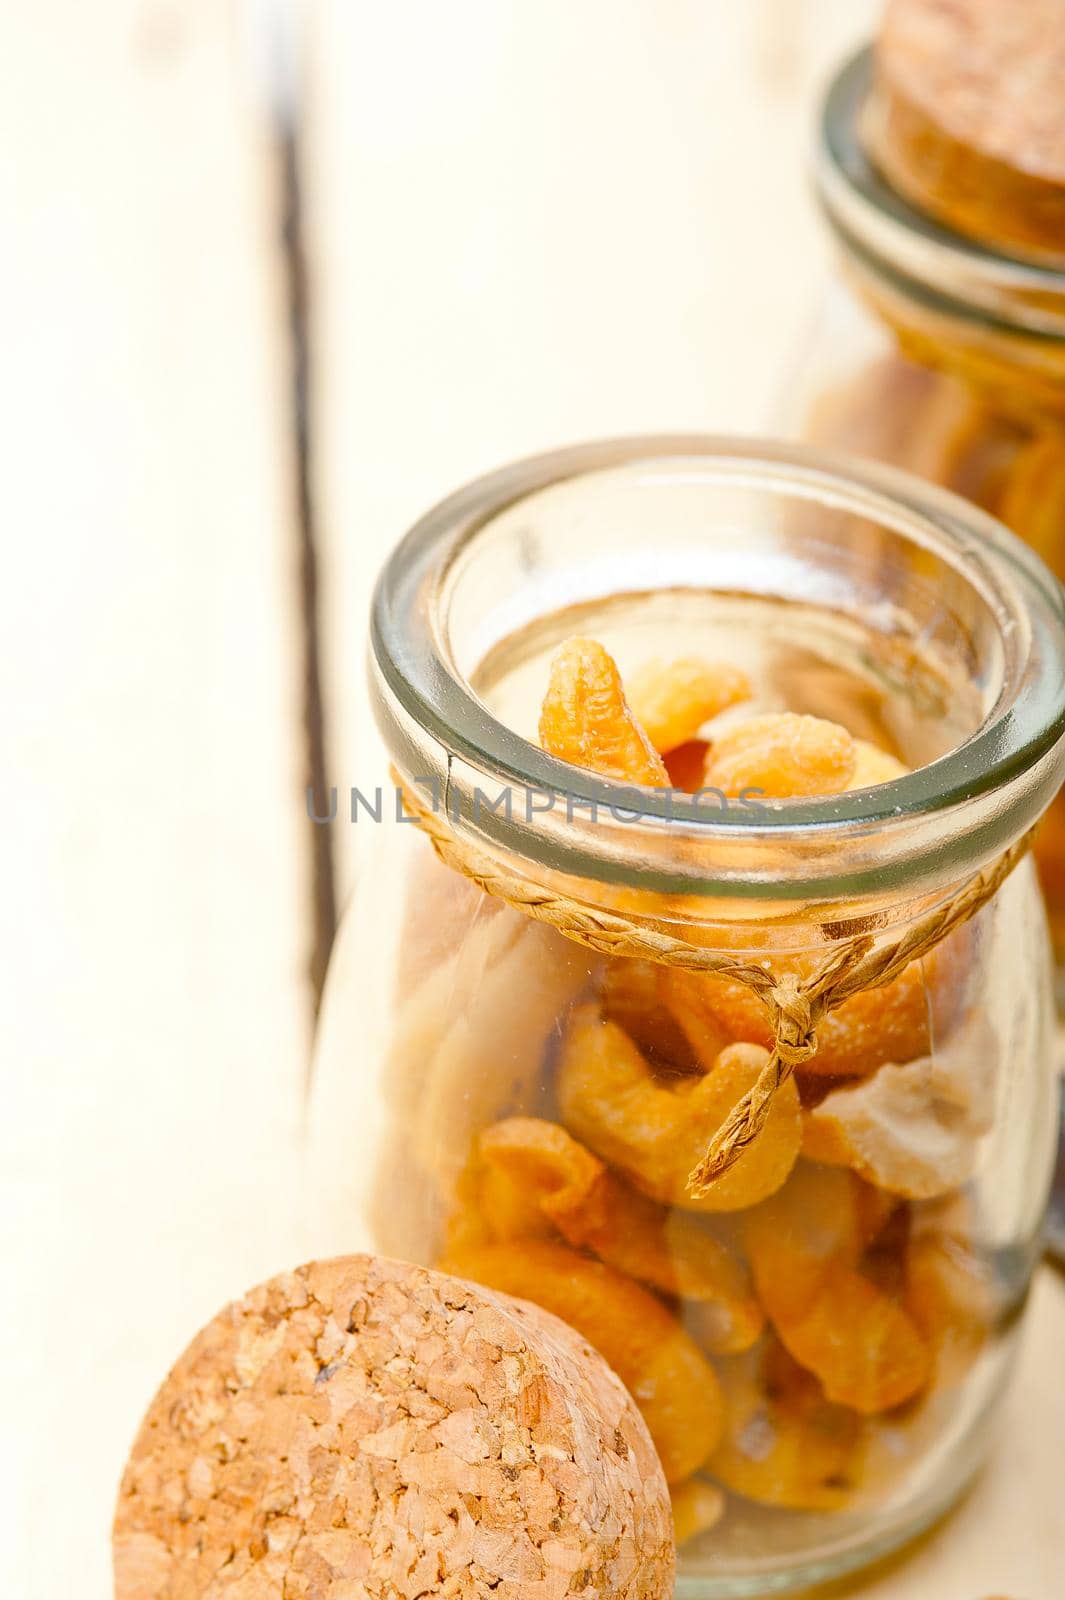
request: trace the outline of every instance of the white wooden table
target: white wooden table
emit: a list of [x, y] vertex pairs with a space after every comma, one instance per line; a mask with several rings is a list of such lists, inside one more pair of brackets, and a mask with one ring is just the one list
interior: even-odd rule
[[[104, 1600], [111, 1502], [128, 1441], [155, 1383], [191, 1332], [224, 1300], [313, 1247], [299, 1223], [299, 1125], [311, 1027], [311, 862], [304, 806], [293, 470], [278, 215], [247, 9], [232, 0], [37, 0], [0, 23], [0, 200], [14, 222], [0, 260], [5, 458], [3, 957], [5, 1112], [0, 1138], [6, 1462], [0, 1593], [23, 1600]], [[802, 170], [812, 95], [829, 63], [871, 24], [868, 0], [412, 0], [307, 3], [308, 235], [316, 344], [315, 466], [323, 560], [331, 782], [360, 782], [378, 760], [362, 693], [365, 606], [378, 562], [415, 514], [462, 479], [515, 454], [592, 434], [674, 428], [767, 428], [827, 263]], [[1065, 1288], [1044, 1274], [998, 1454], [961, 1511], [901, 1563], [837, 1592], [895, 1600], [1057, 1600], [1065, 1558], [1060, 1503]], [[337, 830], [341, 897], [359, 872], [350, 831]]]
[[141, 1410], [182, 1343], [237, 1288], [289, 1263], [298, 1106], [311, 1024], [304, 978], [308, 907], [300, 810], [289, 472], [272, 248], [274, 218], [230, 18], [209, 0], [180, 5], [37, 3], [5, 12], [0, 116], [5, 234], [2, 307], [4, 477], [2, 942], [4, 1111], [0, 1214], [4, 1226], [3, 1405], [6, 1468], [0, 1592], [19, 1600], [96, 1600], [109, 1594], [108, 1532], [118, 1473]]

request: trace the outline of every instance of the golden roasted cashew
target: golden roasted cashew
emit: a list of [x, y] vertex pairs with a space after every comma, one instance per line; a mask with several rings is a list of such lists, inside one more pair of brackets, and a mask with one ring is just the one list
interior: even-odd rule
[[883, 1226], [897, 1201], [888, 1202], [849, 1170], [822, 1166], [800, 1158], [783, 1189], [737, 1220], [745, 1248], [758, 1254], [767, 1271], [771, 1267], [778, 1282], [794, 1282], [796, 1296], [805, 1301], [809, 1294], [805, 1264], [838, 1259], [854, 1266]]
[[747, 1353], [721, 1362], [720, 1371], [725, 1409], [724, 1435], [707, 1468], [730, 1491], [763, 1505], [798, 1510], [838, 1510], [845, 1506], [853, 1493], [860, 1474], [864, 1425], [854, 1412], [828, 1402], [816, 1381], [796, 1365], [772, 1336]]
[[703, 725], [731, 706], [750, 698], [752, 691], [750, 681], [741, 669], [722, 663], [714, 663], [698, 658], [682, 658], [671, 661], [649, 660], [629, 678], [626, 688], [629, 703], [636, 718], [659, 753], [664, 756], [677, 747], [693, 739]]
[[[608, 1175], [602, 1162], [576, 1140], [560, 1124], [536, 1117], [514, 1116], [500, 1121], [483, 1130], [478, 1140], [478, 1156], [483, 1169], [524, 1196], [527, 1202], [553, 1222], [556, 1215], [579, 1217], [600, 1213]], [[516, 1236], [510, 1228], [498, 1234], [501, 1239]]]
[[855, 761], [848, 786], [848, 790], [856, 790], [892, 782], [906, 775], [909, 769], [895, 757], [869, 741], [855, 739]]
[[675, 1542], [680, 1547], [716, 1526], [724, 1514], [725, 1508], [724, 1496], [719, 1486], [697, 1476], [672, 1487], [671, 1494]]
[[[817, 1028], [818, 1050], [801, 1066], [800, 1076], [864, 1077], [888, 1062], [903, 1063], [931, 1054], [937, 1040], [951, 1031], [966, 1001], [966, 984], [971, 956], [971, 929], [961, 928], [921, 961], [910, 963], [894, 982], [878, 989], [859, 992], [822, 1018]], [[710, 1064], [725, 1043], [740, 1040], [771, 1048], [773, 1041], [772, 1025], [764, 1005], [747, 985], [726, 975], [662, 967], [659, 991], [704, 1066]]]
[[541, 1207], [539, 1193], [518, 1183], [502, 1169], [487, 1164], [475, 1153], [457, 1186], [455, 1201], [444, 1234], [446, 1252], [476, 1247], [512, 1239], [557, 1239], [559, 1232]]
[[914, 1320], [885, 1289], [861, 1271], [861, 1251], [885, 1216], [865, 1186], [849, 1172], [800, 1162], [785, 1188], [742, 1218], [742, 1232], [760, 1302], [790, 1356], [820, 1380], [827, 1398], [865, 1414], [888, 1410], [925, 1388], [931, 1372], [930, 1352]]
[[831, 1091], [819, 1104], [804, 1112], [803, 1153], [812, 1160], [850, 1167], [880, 1187], [908, 1199], [929, 1199], [961, 1186], [971, 1176], [976, 1163], [979, 1135], [990, 1128], [993, 1110], [998, 1039], [982, 1013], [978, 1012], [933, 1054], [902, 1065], [884, 1064], [869, 1079]]
[[662, 1203], [700, 1211], [732, 1211], [752, 1204], [779, 1189], [795, 1162], [802, 1136], [797, 1086], [789, 1079], [776, 1094], [764, 1129], [730, 1169], [698, 1200], [688, 1193], [687, 1178], [736, 1103], [754, 1084], [767, 1057], [762, 1048], [738, 1043], [722, 1052], [710, 1071], [699, 1077], [660, 1078], [623, 1029], [601, 1018], [593, 1005], [577, 1006], [566, 1031], [558, 1063], [557, 1092], [563, 1118], [570, 1130], [599, 1156], [626, 1174], [637, 1188]]
[[441, 1270], [533, 1302], [569, 1323], [602, 1354], [638, 1402], [671, 1484], [690, 1477], [708, 1457], [720, 1438], [722, 1418], [721, 1395], [715, 1372], [677, 1320], [656, 1296], [602, 1262], [590, 1260], [565, 1246], [541, 1241], [515, 1241], [455, 1252], [440, 1264]]
[[905, 1257], [905, 1306], [933, 1352], [936, 1382], [940, 1385], [956, 1384], [965, 1376], [992, 1333], [996, 1312], [993, 1270], [978, 1250], [964, 1199], [956, 1196], [913, 1207], [910, 1234]]
[[[599, 1005], [603, 1016], [623, 1029], [653, 1065], [684, 1072], [703, 1071], [700, 1057], [693, 1048], [680, 1024], [663, 997], [661, 983], [663, 973], [669, 970], [653, 962], [632, 958], [614, 958], [604, 962], [598, 992]], [[722, 1035], [720, 1048], [730, 1041]]]
[[623, 1273], [661, 1291], [694, 1302], [689, 1313], [698, 1342], [708, 1351], [729, 1352], [746, 1348], [759, 1334], [765, 1321], [742, 1261], [692, 1214], [670, 1211], [631, 1189], [557, 1123], [516, 1116], [484, 1131], [478, 1143], [479, 1210], [489, 1235], [497, 1240], [536, 1237], [556, 1230], [571, 1245], [591, 1252]]
[[670, 780], [661, 759], [628, 704], [617, 668], [609, 653], [596, 641], [575, 637], [563, 644], [552, 659], [549, 686], [543, 702], [539, 724], [541, 748], [557, 758], [608, 777], [640, 785], [667, 787]]
[[756, 1044], [768, 1050], [773, 1044], [773, 1030], [767, 1010], [752, 990], [738, 980], [715, 974], [692, 973], [676, 967], [663, 966], [658, 969], [658, 989], [661, 1002], [682, 1034], [688, 1048], [703, 1071], [711, 1068], [727, 1045], [739, 1041]]
[[818, 1278], [818, 1289], [801, 1315], [775, 1318], [771, 1295], [762, 1297], [781, 1339], [795, 1359], [820, 1379], [827, 1397], [866, 1415], [886, 1410], [912, 1397], [926, 1385], [930, 1374], [929, 1351], [911, 1317], [889, 1295], [855, 1269], [831, 1261]]
[[767, 798], [813, 797], [841, 792], [850, 785], [855, 764], [855, 741], [844, 727], [821, 718], [785, 712], [761, 715], [738, 722], [713, 740], [705, 772], [705, 784], [731, 796], [739, 796], [747, 789], [760, 791]]

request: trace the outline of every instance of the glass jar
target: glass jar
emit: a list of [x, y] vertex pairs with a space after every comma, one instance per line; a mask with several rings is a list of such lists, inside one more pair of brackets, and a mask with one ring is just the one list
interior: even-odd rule
[[[1065, 270], [1019, 258], [954, 233], [892, 188], [866, 150], [866, 134], [882, 149], [886, 135], [878, 127], [874, 59], [871, 48], [847, 64], [830, 85], [824, 104], [817, 143], [816, 180], [819, 199], [838, 248], [839, 274], [782, 419], [786, 432], [817, 446], [844, 449], [903, 467], [970, 498], [1031, 544], [1059, 577], [1065, 576]], [[1065, 966], [1065, 800], [1057, 801], [1042, 831], [1037, 854], [1059, 966]]]
[[[374, 597], [369, 670], [373, 702], [399, 787], [365, 782], [336, 804], [373, 833], [362, 880], [332, 955], [316, 1056], [309, 1156], [318, 1253], [365, 1247], [454, 1271], [545, 1305], [598, 1345], [640, 1402], [676, 1495], [682, 1596], [756, 1595], [810, 1582], [875, 1558], [937, 1517], [976, 1469], [1012, 1357], [1038, 1241], [1055, 1146], [1050, 969], [1043, 908], [1027, 857], [976, 912], [883, 988], [854, 996], [822, 1023], [818, 1049], [777, 1089], [764, 1130], [725, 1175], [694, 1199], [686, 1175], [768, 1055], [765, 1017], [747, 989], [683, 964], [735, 962], [786, 989], [847, 948], [880, 953], [938, 914], [1021, 840], [1058, 791], [1063, 765], [1065, 635], [1060, 591], [1033, 554], [966, 502], [885, 467], [847, 464], [798, 448], [685, 438], [596, 444], [521, 463], [468, 487], [427, 515], [389, 559]], [[626, 675], [648, 657], [697, 655], [744, 669], [758, 709], [832, 718], [915, 769], [891, 781], [818, 798], [744, 802], [625, 784], [551, 756], [536, 743], [537, 716], [555, 647], [576, 633], [602, 641]]]

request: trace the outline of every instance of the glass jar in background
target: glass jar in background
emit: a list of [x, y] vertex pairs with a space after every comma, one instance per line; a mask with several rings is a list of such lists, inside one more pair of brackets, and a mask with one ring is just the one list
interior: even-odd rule
[[[674, 960], [677, 949], [739, 964], [787, 993], [855, 941], [879, 953], [925, 926], [1024, 837], [1059, 789], [1065, 755], [1065, 634], [1059, 590], [1034, 555], [966, 502], [884, 467], [836, 463], [811, 451], [696, 438], [591, 445], [522, 463], [472, 485], [428, 514], [388, 561], [374, 600], [369, 674], [376, 714], [407, 803], [365, 782], [354, 802], [376, 845], [333, 952], [316, 1055], [309, 1153], [317, 1255], [365, 1247], [443, 1268], [547, 1306], [600, 1348], [639, 1401], [675, 1492], [682, 1596], [725, 1597], [796, 1587], [864, 1563], [916, 1533], [951, 1502], [978, 1466], [1009, 1368], [1034, 1261], [1055, 1146], [1050, 967], [1043, 909], [1027, 857], [977, 912], [881, 988], [854, 995], [820, 1024], [818, 1047], [775, 1092], [765, 1124], [729, 1170], [696, 1194], [688, 1175], [769, 1060], [767, 1013], [748, 986]], [[576, 636], [606, 649], [628, 682], [650, 661], [699, 660], [743, 676], [745, 700], [700, 730], [711, 755], [754, 714], [829, 719], [865, 752], [830, 791], [750, 805], [691, 796], [673, 734], [659, 738], [671, 785], [638, 788], [540, 749], [537, 722], [559, 647]]]
[[[828, 90], [821, 117], [816, 172], [818, 195], [838, 248], [839, 272], [783, 421], [786, 432], [815, 445], [842, 449], [898, 465], [964, 495], [1003, 521], [1036, 550], [1059, 578], [1065, 575], [1065, 267], [1022, 258], [960, 234], [908, 202], [881, 174], [895, 124], [887, 113], [879, 117], [874, 52], [868, 49], [843, 68]], [[1036, 849], [1059, 967], [1065, 962], [1065, 799], [1052, 806]], [[923, 150], [919, 140], [905, 150], [892, 169], [909, 170]], [[978, 216], [985, 230], [994, 225], [994, 210], [981, 203]], [[926, 141], [928, 159], [941, 157], [939, 148]]]

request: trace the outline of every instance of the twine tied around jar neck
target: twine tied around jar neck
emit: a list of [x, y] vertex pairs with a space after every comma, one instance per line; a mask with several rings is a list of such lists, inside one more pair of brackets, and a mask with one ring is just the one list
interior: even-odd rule
[[637, 958], [690, 971], [726, 976], [747, 986], [766, 1008], [775, 1042], [753, 1087], [743, 1095], [711, 1139], [707, 1152], [688, 1177], [688, 1192], [697, 1200], [733, 1165], [763, 1130], [776, 1092], [818, 1048], [817, 1030], [822, 1018], [858, 993], [887, 986], [987, 904], [1033, 845], [1037, 823], [982, 872], [970, 879], [951, 899], [908, 928], [899, 938], [878, 945], [872, 934], [860, 934], [840, 944], [810, 976], [802, 979], [790, 972], [780, 974], [631, 921], [548, 890], [507, 871], [495, 859], [458, 837], [446, 820], [424, 804], [394, 772], [408, 816], [420, 826], [442, 863], [466, 877], [483, 891], [534, 920], [548, 924], [569, 939], [603, 956]]

